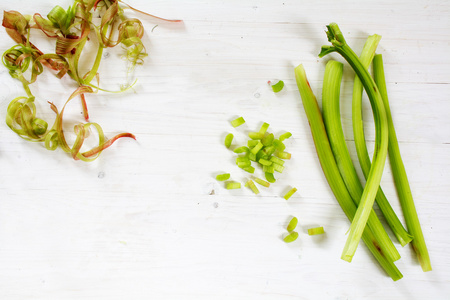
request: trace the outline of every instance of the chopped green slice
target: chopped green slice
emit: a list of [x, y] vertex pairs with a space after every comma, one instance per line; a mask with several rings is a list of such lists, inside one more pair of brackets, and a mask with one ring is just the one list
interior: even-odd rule
[[250, 152], [249, 154], [248, 152], [248, 156], [249, 160], [256, 162], [257, 161], [256, 154]]
[[268, 182], [273, 183], [277, 180], [275, 178], [273, 174], [274, 173], [265, 172], [265, 177]]
[[292, 188], [291, 190], [287, 192], [284, 196], [284, 199], [287, 200], [297, 191], [297, 188]]
[[311, 235], [315, 235], [324, 234], [325, 232], [324, 233], [324, 228], [322, 227], [315, 227], [317, 228], [312, 228], [308, 229], [308, 234]]
[[263, 147], [263, 144], [261, 142], [257, 142], [259, 143], [254, 147], [252, 148], [250, 152], [256, 155]]
[[284, 151], [286, 147], [284, 144], [284, 143], [277, 139], [273, 140], [273, 145], [275, 146], [278, 151]]
[[242, 168], [246, 167], [251, 166], [251, 162], [249, 158], [245, 156], [240, 156], [236, 158], [236, 163], [238, 166], [238, 167]]
[[295, 217], [293, 217], [290, 221], [287, 227], [288, 232], [290, 232], [294, 231], [298, 223], [298, 219]]
[[272, 161], [272, 162], [282, 166], [284, 165], [285, 161], [284, 161], [281, 159], [277, 157], [273, 156], [271, 158], [270, 156], [270, 161]]
[[265, 187], [269, 187], [270, 185], [270, 183], [259, 178], [255, 177], [252, 179], [257, 183]]
[[252, 139], [255, 140], [260, 140], [264, 137], [264, 133], [256, 132], [249, 132], [248, 136]]
[[279, 80], [279, 81], [273, 84], [270, 82], [269, 82], [272, 88], [273, 92], [277, 93], [281, 91], [282, 90], [284, 86], [284, 82], [281, 80]]
[[249, 166], [241, 168], [243, 169], [243, 170], [252, 174], [254, 173], [255, 169], [253, 166]]
[[257, 140], [250, 139], [252, 140], [248, 140], [247, 145], [249, 148], [252, 148], [257, 145], [259, 141]]
[[262, 158], [258, 161], [261, 165], [265, 166], [269, 166], [273, 164], [273, 162], [269, 160], [267, 160], [263, 158]]
[[275, 146], [271, 145], [272, 146], [264, 147], [262, 150], [265, 155], [269, 156], [273, 154], [276, 150]]
[[287, 132], [283, 134], [281, 136], [280, 134], [279, 141], [281, 141], [281, 142], [291, 137], [293, 135], [289, 132]]
[[243, 117], [240, 117], [231, 121], [231, 125], [234, 127], [236, 127], [240, 126], [245, 123], [245, 121]]
[[282, 173], [284, 169], [284, 166], [280, 165], [276, 163], [273, 163], [272, 166], [274, 170], [275, 171], [281, 173]]
[[225, 173], [223, 174], [219, 174], [216, 176], [216, 180], [220, 181], [224, 181], [229, 179], [230, 177], [230, 173]]
[[250, 167], [251, 165], [251, 161], [249, 160], [247, 161], [237, 162], [237, 166], [241, 168], [243, 168]]
[[263, 134], [265, 134], [268, 129], [270, 125], [267, 123], [265, 121], [261, 127], [260, 131], [259, 132]]
[[264, 146], [268, 146], [272, 145], [272, 144], [274, 141], [274, 136], [272, 132], [271, 134], [269, 134], [265, 136], [261, 139], [261, 141]]
[[249, 158], [246, 156], [238, 156], [236, 159], [236, 163], [241, 162], [250, 162]]
[[255, 184], [252, 180], [248, 180], [246, 184], [246, 186], [248, 186], [255, 194], [259, 194], [259, 191]]
[[263, 172], [270, 173], [274, 173], [274, 171], [275, 171], [273, 166], [269, 165], [271, 166], [263, 165]]
[[233, 182], [227, 182], [226, 185], [226, 189], [239, 189], [241, 188], [241, 184], [240, 182], [236, 182], [232, 181]]
[[237, 148], [233, 151], [236, 153], [246, 153], [250, 151], [248, 147], [244, 146], [242, 146]]
[[284, 237], [283, 241], [287, 243], [290, 243], [294, 241], [298, 238], [298, 232], [294, 231], [290, 232], [286, 237]]
[[231, 145], [234, 137], [233, 134], [230, 133], [226, 136], [225, 141], [225, 145], [228, 149]]
[[291, 155], [290, 153], [281, 151], [282, 152], [278, 152], [277, 151], [276, 156], [282, 159], [291, 159]]

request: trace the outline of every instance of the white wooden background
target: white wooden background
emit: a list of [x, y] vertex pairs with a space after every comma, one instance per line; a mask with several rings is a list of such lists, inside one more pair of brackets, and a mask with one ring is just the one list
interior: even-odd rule
[[[139, 15], [147, 30], [144, 41], [150, 55], [144, 66], [135, 70], [138, 81], [134, 91], [118, 95], [103, 93], [87, 96], [91, 120], [100, 123], [108, 136], [124, 131], [135, 133], [138, 141], [121, 139], [93, 163], [74, 161], [61, 150], [49, 152], [42, 145], [23, 141], [4, 124], [0, 124], [0, 299], [274, 299], [450, 299], [450, 203], [450, 117], [450, 1], [350, 1], [297, 1], [293, 0], [235, 1], [128, 0], [131, 5], [162, 17], [184, 19], [183, 24], [169, 24]], [[392, 111], [403, 157], [432, 261], [433, 272], [423, 273], [409, 246], [404, 248], [396, 243], [403, 258], [397, 264], [405, 277], [396, 283], [387, 277], [364, 246], [360, 246], [352, 263], [343, 262], [340, 257], [349, 224], [329, 189], [320, 167], [294, 78], [293, 67], [303, 63], [314, 90], [320, 97], [325, 61], [337, 55], [321, 59], [317, 57], [321, 45], [326, 44], [325, 25], [333, 21], [339, 24], [351, 46], [359, 52], [368, 34], [378, 33], [383, 36], [378, 51], [383, 54]], [[222, 146], [226, 132], [234, 132], [238, 141], [245, 142], [245, 132], [257, 129], [264, 121], [270, 123], [272, 132], [291, 131], [293, 136], [287, 145], [293, 156], [277, 183], [257, 196], [246, 189], [227, 191], [214, 178], [218, 172], [230, 172], [235, 180], [243, 180], [245, 176], [233, 163], [234, 155]], [[74, 88], [68, 80], [59, 81], [46, 72], [33, 87], [41, 115], [50, 120], [54, 117], [45, 101], [49, 100], [61, 107]], [[123, 63], [116, 52], [108, 50], [110, 55], [102, 61], [100, 81], [104, 88], [117, 89], [125, 80]], [[0, 116], [4, 119], [7, 105], [14, 97], [24, 95], [20, 82], [10, 78], [5, 68], [0, 67]], [[58, 2], [47, 0], [1, 1], [0, 9], [45, 14]], [[353, 75], [347, 66], [343, 86], [343, 120], [350, 148], [354, 159], [349, 109]], [[296, 242], [286, 245], [281, 239], [290, 216], [298, 216], [300, 236]], [[387, 165], [382, 184], [396, 211], [400, 209], [390, 171]], [[73, 101], [67, 113], [67, 120], [82, 121], [79, 101]], [[265, 82], [275, 78], [285, 80], [286, 88], [276, 96]], [[308, 236], [305, 229], [317, 225], [324, 226], [327, 234], [317, 237]], [[14, 44], [1, 28], [0, 48], [2, 52]], [[241, 114], [248, 122], [236, 131], [228, 122]], [[280, 196], [293, 185], [300, 190], [287, 202]], [[366, 105], [369, 146], [374, 138], [369, 111]], [[61, 0], [59, 4], [66, 8], [72, 2]]]

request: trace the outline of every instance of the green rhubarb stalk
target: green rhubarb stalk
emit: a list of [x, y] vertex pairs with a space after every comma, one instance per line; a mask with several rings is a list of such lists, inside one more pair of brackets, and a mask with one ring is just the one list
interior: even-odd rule
[[[352, 221], [357, 210], [356, 206], [351, 197], [343, 181], [332, 152], [323, 121], [321, 112], [315, 97], [307, 80], [304, 67], [300, 65], [294, 69], [297, 84], [302, 100], [303, 106], [309, 122], [312, 135], [318, 156], [320, 162], [325, 176], [339, 204], [350, 221]], [[374, 235], [369, 227], [365, 227], [363, 230], [362, 238], [366, 245], [388, 275], [395, 281], [402, 278], [402, 274], [395, 265], [392, 260], [388, 259]]]
[[375, 83], [365, 67], [362, 64], [358, 57], [346, 42], [342, 33], [336, 23], [332, 23], [327, 26], [328, 30], [327, 33], [328, 39], [332, 44], [332, 46], [323, 46], [319, 56], [321, 57], [332, 52], [338, 52], [352, 67], [360, 79], [369, 97], [372, 107], [375, 124], [375, 148], [372, 166], [370, 170], [357, 212], [351, 226], [347, 240], [343, 250], [341, 258], [350, 263], [355, 253], [370, 214], [380, 183], [387, 155], [388, 141], [388, 127], [386, 114], [381, 96]]
[[[343, 72], [343, 64], [334, 60], [330, 60], [326, 65], [322, 93], [322, 100], [323, 116], [326, 129], [334, 156], [341, 175], [346, 186], [355, 204], [359, 205], [363, 192], [363, 187], [358, 177], [357, 173], [350, 156], [345, 140], [342, 126], [340, 118], [340, 105], [339, 101], [340, 95], [340, 88]], [[385, 247], [384, 250], [388, 257], [394, 261], [399, 259], [400, 255], [381, 223], [373, 209], [372, 209], [367, 223], [380, 242], [380, 246]]]
[[412, 241], [412, 246], [417, 256], [421, 266], [424, 272], [433, 270], [432, 269], [429, 255], [412, 196], [411, 188], [410, 187], [403, 162], [400, 153], [399, 146], [393, 122], [388, 99], [382, 56], [379, 54], [374, 57], [373, 64], [374, 78], [382, 96], [387, 116], [389, 129], [389, 142], [388, 151], [393, 175], [406, 223], [408, 229], [414, 238]]
[[[371, 166], [371, 162], [367, 148], [362, 117], [362, 98], [363, 86], [361, 80], [355, 75], [352, 100], [352, 120], [354, 141], [359, 162], [363, 173], [366, 179], [369, 175]], [[408, 233], [397, 216], [386, 197], [380, 186], [376, 196], [376, 201], [380, 209], [392, 231], [402, 246], [404, 246], [412, 240], [412, 236]], [[368, 37], [360, 56], [360, 61], [367, 70], [372, 61], [378, 44], [381, 38], [381, 36], [375, 34]]]

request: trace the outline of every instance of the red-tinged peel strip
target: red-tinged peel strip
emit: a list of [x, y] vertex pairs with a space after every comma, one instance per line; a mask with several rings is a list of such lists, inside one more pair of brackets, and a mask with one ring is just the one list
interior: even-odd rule
[[81, 155], [86, 158], [89, 158], [95, 155], [99, 154], [104, 150], [111, 146], [114, 142], [121, 138], [125, 138], [125, 137], [134, 139], [135, 141], [136, 139], [136, 138], [133, 134], [129, 133], [122, 133], [115, 136], [104, 143], [95, 148], [94, 148], [89, 151], [82, 153]]

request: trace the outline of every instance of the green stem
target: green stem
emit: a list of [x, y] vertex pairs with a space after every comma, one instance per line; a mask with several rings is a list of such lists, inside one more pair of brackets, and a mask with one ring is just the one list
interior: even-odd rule
[[[96, 36], [98, 43], [98, 49], [96, 57], [93, 65], [89, 74], [85, 80], [83, 81], [87, 84], [89, 84], [96, 75], [98, 71], [102, 57], [103, 53], [103, 49], [105, 48], [101, 40], [100, 33], [99, 33], [96, 28]], [[91, 20], [92, 16], [91, 12], [89, 15], [89, 20]]]
[[[350, 221], [352, 221], [357, 210], [356, 206], [351, 197], [342, 178], [333, 155], [323, 121], [321, 112], [315, 97], [307, 80], [304, 67], [300, 65], [294, 69], [297, 84], [302, 100], [303, 106], [309, 122], [312, 135], [318, 156], [320, 162], [325, 176], [339, 204]], [[390, 277], [395, 281], [401, 279], [402, 275], [395, 265], [392, 260], [388, 259], [369, 227], [365, 227], [362, 234], [362, 238], [371, 252]]]
[[327, 36], [333, 47], [326, 46], [322, 47], [321, 57], [332, 52], [338, 52], [351, 66], [360, 79], [369, 97], [371, 103], [374, 116], [376, 136], [375, 137], [375, 148], [372, 167], [371, 167], [357, 212], [350, 228], [350, 232], [343, 250], [341, 258], [346, 261], [351, 261], [355, 253], [363, 231], [369, 217], [380, 183], [387, 155], [388, 141], [388, 127], [386, 114], [381, 96], [375, 83], [365, 67], [362, 64], [358, 57], [348, 45], [345, 40], [337, 24], [331, 23], [328, 27]]
[[[359, 179], [347, 148], [340, 118], [340, 106], [339, 102], [340, 94], [340, 88], [343, 72], [343, 64], [336, 61], [330, 60], [326, 66], [322, 92], [322, 100], [323, 116], [327, 132], [335, 159], [341, 175], [346, 186], [355, 204], [359, 205], [363, 192], [363, 187]], [[369, 227], [373, 232], [387, 256], [394, 261], [399, 259], [400, 255], [383, 227], [374, 210], [371, 210], [367, 223]]]
[[84, 84], [89, 84], [96, 75], [98, 71], [102, 57], [104, 47], [103, 46], [99, 44], [99, 46], [95, 60], [93, 65], [87, 77], [83, 80], [84, 82]]
[[[366, 179], [369, 175], [371, 166], [371, 162], [367, 148], [362, 117], [362, 98], [363, 86], [361, 80], [356, 76], [354, 80], [352, 106], [352, 117], [353, 131], [355, 146], [362, 172]], [[386, 197], [381, 187], [378, 190], [376, 197], [376, 201], [387, 222], [395, 236], [402, 246], [404, 246], [412, 240], [412, 236], [407, 232]], [[362, 63], [366, 70], [372, 61], [378, 44], [382, 36], [376, 35], [369, 36], [360, 55], [361, 64]]]
[[411, 188], [410, 187], [403, 162], [400, 153], [399, 146], [391, 115], [387, 93], [382, 56], [380, 54], [375, 56], [373, 63], [374, 78], [382, 96], [387, 116], [389, 129], [389, 145], [388, 149], [392, 172], [407, 226], [414, 238], [412, 241], [412, 247], [416, 253], [421, 266], [424, 272], [433, 270], [432, 269], [429, 255], [412, 196]]

